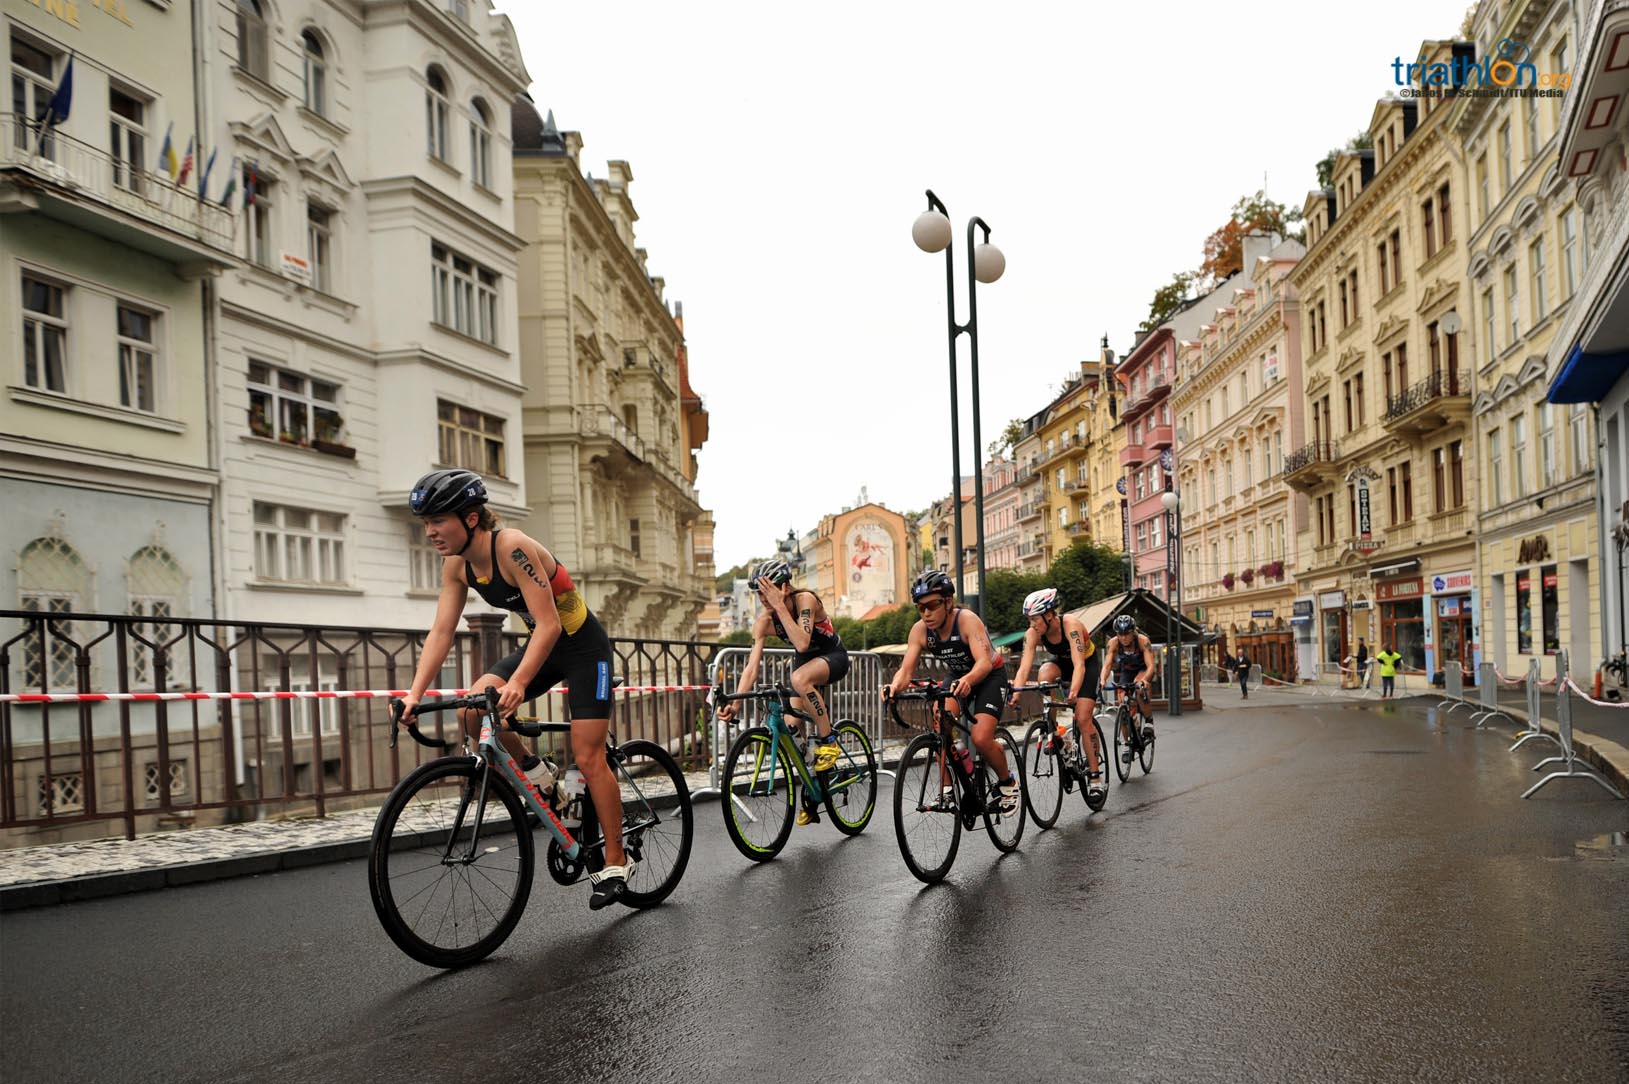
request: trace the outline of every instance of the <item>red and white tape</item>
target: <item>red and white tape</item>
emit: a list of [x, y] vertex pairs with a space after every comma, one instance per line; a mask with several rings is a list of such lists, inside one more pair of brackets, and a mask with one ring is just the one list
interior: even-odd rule
[[1597, 706], [1622, 709], [1629, 709], [1629, 702], [1616, 702], [1599, 700], [1592, 697], [1576, 684], [1570, 675], [1566, 679], [1569, 688], [1579, 697], [1589, 703]]
[[[0, 703], [65, 703], [271, 700], [386, 699], [408, 695], [405, 690], [329, 690], [289, 691], [270, 691], [198, 692], [71, 693], [51, 694], [0, 694]], [[712, 687], [705, 685], [626, 685], [613, 688], [616, 693], [706, 691]], [[468, 695], [471, 690], [427, 690], [424, 695], [428, 697], [447, 697]], [[566, 693], [570, 687], [558, 686], [542, 695]]]

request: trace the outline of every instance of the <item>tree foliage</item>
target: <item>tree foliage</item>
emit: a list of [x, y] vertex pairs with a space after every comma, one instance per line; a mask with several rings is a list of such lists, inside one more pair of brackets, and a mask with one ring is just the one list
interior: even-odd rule
[[720, 594], [728, 594], [732, 589], [734, 579], [743, 578], [749, 574], [750, 563], [744, 563], [735, 566], [718, 574], [715, 580], [715, 589]]
[[1009, 455], [1012, 449], [1023, 436], [1023, 419], [1015, 418], [1008, 422], [997, 439], [990, 444], [987, 450], [991, 457], [998, 455]]
[[1332, 148], [1316, 165], [1319, 188], [1327, 188], [1331, 186], [1336, 159], [1342, 152], [1367, 149], [1372, 148], [1372, 138], [1368, 130], [1364, 129], [1348, 140], [1344, 147]]
[[1170, 282], [1156, 290], [1150, 304], [1149, 314], [1139, 326], [1139, 332], [1145, 334], [1152, 331], [1181, 309], [1190, 299], [1195, 277], [1194, 272], [1177, 272]]
[[1198, 274], [1200, 279], [1212, 285], [1243, 269], [1243, 239], [1251, 233], [1265, 233], [1288, 237], [1297, 235], [1292, 227], [1302, 219], [1300, 209], [1288, 209], [1282, 204], [1270, 199], [1262, 189], [1241, 199], [1233, 206], [1229, 219], [1205, 240], [1203, 258]]

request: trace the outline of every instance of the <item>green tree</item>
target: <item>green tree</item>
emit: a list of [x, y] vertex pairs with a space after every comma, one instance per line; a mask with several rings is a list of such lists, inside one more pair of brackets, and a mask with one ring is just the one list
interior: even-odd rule
[[1292, 227], [1302, 219], [1300, 209], [1287, 210], [1284, 205], [1267, 197], [1265, 191], [1259, 190], [1252, 195], [1243, 197], [1233, 206], [1229, 219], [1206, 239], [1199, 275], [1206, 283], [1218, 283], [1243, 269], [1243, 238], [1251, 233], [1270, 233], [1285, 237], [1297, 236]]
[[750, 646], [753, 642], [753, 636], [750, 629], [738, 629], [720, 639], [720, 643], [730, 646]]
[[1344, 151], [1352, 151], [1372, 148], [1372, 137], [1365, 128], [1349, 139], [1344, 148], [1332, 148], [1316, 165], [1319, 188], [1330, 188], [1336, 159]]
[[1047, 585], [1057, 588], [1062, 593], [1065, 607], [1071, 610], [1098, 602], [1124, 592], [1124, 556], [1113, 549], [1081, 539], [1076, 541], [1053, 561], [1047, 572]]
[[1190, 294], [1195, 278], [1194, 272], [1179, 272], [1174, 274], [1170, 283], [1157, 289], [1150, 303], [1149, 314], [1139, 326], [1139, 333], [1151, 332], [1177, 312], [1190, 300]]
[[717, 575], [715, 582], [715, 588], [719, 594], [726, 594], [731, 591], [734, 579], [747, 577], [751, 564], [750, 563], [739, 564]]
[[992, 457], [999, 455], [1009, 455], [1016, 444], [1023, 436], [1023, 419], [1015, 418], [1007, 423], [999, 437], [988, 446], [988, 454]]
[[988, 571], [986, 578], [986, 600], [985, 604], [986, 624], [994, 638], [1022, 630], [1028, 624], [1022, 614], [1023, 599], [1030, 593], [1047, 585], [1045, 576], [1039, 573], [1025, 573], [1004, 569]]

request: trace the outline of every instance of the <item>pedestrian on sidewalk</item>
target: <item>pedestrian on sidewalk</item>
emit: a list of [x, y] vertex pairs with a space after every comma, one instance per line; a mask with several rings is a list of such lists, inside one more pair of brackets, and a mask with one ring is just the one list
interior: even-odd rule
[[1359, 637], [1358, 646], [1356, 656], [1357, 684], [1359, 688], [1367, 687], [1367, 676], [1366, 671], [1369, 663], [1370, 653], [1364, 637]]
[[1379, 673], [1382, 685], [1381, 699], [1392, 699], [1395, 691], [1396, 667], [1402, 656], [1393, 648], [1376, 652], [1374, 657], [1379, 667]]
[[1242, 647], [1240, 652], [1234, 661], [1235, 671], [1237, 675], [1237, 679], [1242, 698], [1247, 699], [1248, 695], [1247, 679], [1249, 674], [1251, 662]]
[[1220, 682], [1225, 685], [1229, 683], [1231, 675], [1235, 667], [1235, 660], [1231, 652], [1223, 652], [1222, 665], [1220, 673]]

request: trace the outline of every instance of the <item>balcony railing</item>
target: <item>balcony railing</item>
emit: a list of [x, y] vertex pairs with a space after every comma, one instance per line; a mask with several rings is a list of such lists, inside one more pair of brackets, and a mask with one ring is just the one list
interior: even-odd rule
[[1301, 471], [1313, 466], [1334, 464], [1340, 457], [1338, 442], [1330, 441], [1313, 441], [1285, 457], [1282, 475], [1288, 478]]
[[[34, 154], [37, 128], [18, 113], [0, 113], [0, 167], [19, 171], [60, 197], [133, 217], [143, 224], [158, 227], [188, 240], [200, 242], [227, 254], [233, 249], [235, 226], [233, 213], [213, 201], [199, 198], [191, 182], [185, 187], [175, 185], [166, 173], [155, 173], [116, 158], [107, 151], [79, 141], [55, 129], [43, 143], [40, 154]], [[156, 146], [143, 147], [143, 157], [156, 152]]]
[[1382, 424], [1392, 425], [1402, 421], [1424, 408], [1446, 397], [1469, 397], [1468, 375], [1462, 371], [1436, 371], [1399, 394], [1387, 397], [1387, 407]]

